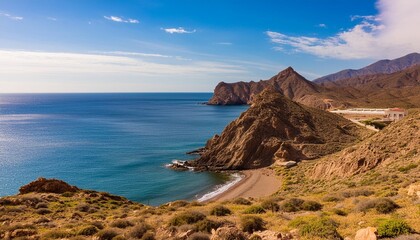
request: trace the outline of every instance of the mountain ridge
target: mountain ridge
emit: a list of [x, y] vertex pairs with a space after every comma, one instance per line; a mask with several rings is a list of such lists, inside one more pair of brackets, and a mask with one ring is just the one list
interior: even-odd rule
[[374, 63], [362, 68], [358, 69], [347, 69], [315, 79], [313, 82], [320, 84], [327, 82], [333, 82], [338, 81], [344, 79], [350, 78], [367, 75], [378, 74], [389, 74], [404, 70], [410, 67], [420, 64], [420, 53], [411, 53], [402, 57], [390, 60], [388, 59], [380, 60]]

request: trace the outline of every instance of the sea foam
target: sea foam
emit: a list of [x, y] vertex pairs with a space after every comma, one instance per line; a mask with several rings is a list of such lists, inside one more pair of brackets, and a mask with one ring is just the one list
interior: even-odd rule
[[227, 182], [227, 183], [219, 185], [216, 186], [213, 191], [210, 192], [205, 194], [201, 197], [197, 199], [200, 202], [206, 201], [215, 197], [223, 193], [231, 188], [238, 183], [243, 179], [243, 176], [242, 175], [238, 173], [231, 174], [232, 180]]

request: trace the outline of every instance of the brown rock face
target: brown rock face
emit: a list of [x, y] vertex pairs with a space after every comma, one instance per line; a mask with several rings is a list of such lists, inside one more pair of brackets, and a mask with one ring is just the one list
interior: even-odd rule
[[24, 194], [32, 192], [41, 193], [58, 193], [71, 192], [75, 192], [79, 190], [76, 186], [72, 186], [63, 181], [55, 179], [51, 179], [39, 178], [39, 179], [21, 187], [19, 190], [20, 194]]
[[327, 157], [316, 164], [311, 175], [314, 178], [320, 178], [329, 179], [335, 177], [345, 177], [354, 175], [365, 172], [377, 167], [390, 167], [394, 168], [403, 167], [411, 163], [415, 164], [420, 162], [420, 111], [412, 111], [406, 118], [391, 124], [383, 130], [368, 138], [356, 145], [349, 147], [338, 153]]
[[271, 88], [290, 99], [304, 104], [310, 106], [324, 109], [329, 107], [326, 97], [321, 94], [322, 88], [307, 80], [296, 72], [290, 67], [268, 80], [262, 80], [258, 82], [248, 82], [226, 83], [222, 82], [217, 85], [214, 91], [214, 95], [207, 103], [211, 105], [228, 105], [251, 104], [257, 94], [261, 93], [264, 89]]
[[238, 118], [227, 126], [220, 136], [216, 135], [209, 140], [200, 158], [190, 163], [213, 170], [232, 169], [250, 169], [268, 166], [277, 161], [299, 161], [307, 159], [314, 159], [324, 155], [336, 152], [347, 146], [364, 135], [364, 130], [351, 122], [337, 115], [325, 111], [304, 106], [286, 98], [273, 89], [263, 91], [260, 95], [256, 96], [254, 102], [249, 109]]

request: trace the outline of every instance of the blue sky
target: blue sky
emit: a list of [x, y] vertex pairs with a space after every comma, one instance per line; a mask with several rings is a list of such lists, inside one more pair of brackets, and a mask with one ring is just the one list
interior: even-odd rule
[[178, 1], [160, 0], [103, 1], [95, 0], [1, 0], [0, 6], [0, 92], [123, 92], [198, 91], [211, 92], [219, 80], [227, 82], [266, 79], [290, 65], [310, 80], [346, 68], [360, 68], [378, 59], [398, 57], [416, 51], [420, 51], [419, 18], [417, 13], [420, 8], [420, 0], [364, 0], [226, 1], [216, 0], [210, 1], [182, 0]]

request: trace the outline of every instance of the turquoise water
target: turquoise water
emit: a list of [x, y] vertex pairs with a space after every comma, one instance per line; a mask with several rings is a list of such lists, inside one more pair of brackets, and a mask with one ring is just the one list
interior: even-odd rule
[[132, 200], [155, 205], [178, 199], [196, 199], [224, 181], [220, 175], [210, 173], [178, 172], [167, 169], [165, 165], [175, 159], [191, 159], [186, 152], [203, 146], [208, 138], [222, 131], [224, 127], [247, 108], [243, 106], [210, 106], [199, 104], [210, 99], [211, 93], [135, 93], [131, 94], [0, 94], [0, 196], [16, 194], [19, 187], [41, 176], [51, 178], [59, 178], [82, 188], [108, 192], [126, 197]]

